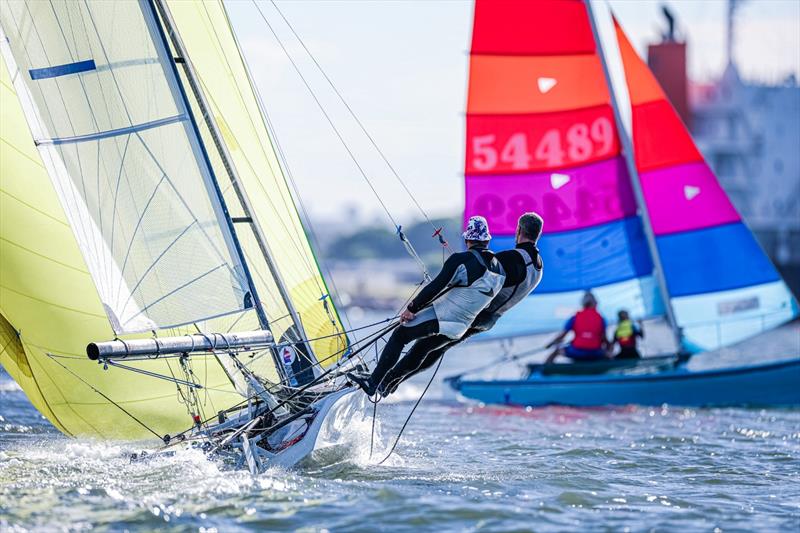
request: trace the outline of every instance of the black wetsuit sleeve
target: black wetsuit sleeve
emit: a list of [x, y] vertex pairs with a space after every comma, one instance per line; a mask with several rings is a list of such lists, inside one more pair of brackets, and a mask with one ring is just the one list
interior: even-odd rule
[[453, 278], [459, 265], [464, 264], [464, 253], [457, 253], [451, 255], [445, 262], [440, 272], [432, 281], [422, 288], [420, 292], [407, 306], [410, 311], [415, 313], [425, 307], [440, 293], [445, 290]]

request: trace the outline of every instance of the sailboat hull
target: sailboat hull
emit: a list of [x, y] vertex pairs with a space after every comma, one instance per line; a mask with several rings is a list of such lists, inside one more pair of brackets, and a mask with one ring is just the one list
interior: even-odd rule
[[682, 368], [654, 374], [636, 375], [567, 376], [553, 377], [533, 376], [527, 380], [483, 381], [458, 380], [451, 384], [462, 396], [488, 404], [531, 406], [551, 405], [592, 406], [638, 404], [642, 405], [719, 406], [800, 406], [800, 358], [781, 362], [714, 370], [692, 371]]

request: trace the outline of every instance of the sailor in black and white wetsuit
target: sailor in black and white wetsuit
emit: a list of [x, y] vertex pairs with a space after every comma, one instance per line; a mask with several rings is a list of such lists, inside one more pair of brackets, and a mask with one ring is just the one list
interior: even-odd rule
[[[487, 331], [492, 328], [501, 316], [515, 305], [523, 300], [537, 287], [543, 276], [543, 262], [536, 244], [541, 234], [543, 223], [542, 217], [535, 213], [525, 213], [519, 219], [516, 234], [516, 248], [496, 253], [497, 259], [503, 268], [506, 276], [503, 288], [487, 307], [481, 311], [463, 336], [445, 343], [437, 349], [422, 353], [426, 347], [416, 343], [401, 361], [386, 376], [381, 392], [392, 393], [399, 384], [436, 363], [448, 349], [476, 334]], [[438, 344], [435, 338], [430, 343]]]
[[[402, 324], [392, 333], [370, 377], [349, 373], [350, 379], [361, 387], [367, 394], [372, 395], [383, 382], [386, 375], [397, 363], [404, 346], [415, 340], [415, 353], [422, 357], [463, 336], [481, 311], [487, 307], [503, 287], [505, 275], [500, 264], [487, 246], [491, 238], [486, 221], [483, 217], [475, 216], [470, 218], [467, 229], [463, 235], [469, 250], [451, 255], [445, 262], [441, 271], [409, 304], [401, 316]], [[415, 368], [421, 364], [422, 360], [406, 361], [408, 354], [403, 360], [404, 367]]]

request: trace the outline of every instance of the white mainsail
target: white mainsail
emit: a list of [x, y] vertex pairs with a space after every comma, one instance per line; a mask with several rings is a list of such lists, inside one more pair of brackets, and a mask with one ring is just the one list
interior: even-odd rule
[[54, 180], [54, 184], [115, 333], [126, 333], [168, 328], [242, 311], [252, 306], [252, 296], [236, 244], [197, 133], [151, 11], [139, 2], [34, 2], [12, 1], [0, 4], [3, 54], [43, 161]]

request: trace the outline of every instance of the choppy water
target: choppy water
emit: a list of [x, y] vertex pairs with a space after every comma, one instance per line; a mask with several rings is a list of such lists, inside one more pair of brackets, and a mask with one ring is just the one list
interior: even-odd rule
[[[531, 530], [796, 531], [800, 528], [800, 410], [692, 409], [639, 407], [580, 409], [557, 407], [525, 409], [483, 407], [451, 401], [438, 385], [421, 405], [392, 458], [378, 466], [425, 382], [412, 383], [401, 389], [398, 402], [380, 404], [374, 456], [370, 458], [370, 410], [353, 401], [331, 417], [318, 451], [296, 471], [271, 470], [255, 478], [245, 471], [231, 471], [191, 450], [145, 463], [129, 463], [128, 455], [138, 449], [126, 443], [103, 443], [63, 438], [34, 410], [6, 374], [0, 374], [0, 531], [94, 530], [237, 531], [265, 530], [340, 531], [527, 531]], [[797, 355], [800, 327], [793, 325], [753, 346], [775, 354]], [[485, 358], [485, 347], [452, 353], [440, 375], [469, 366]], [[744, 360], [744, 353], [725, 357]]]

